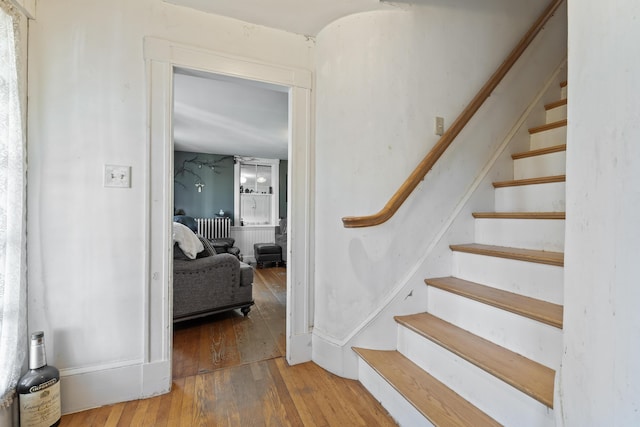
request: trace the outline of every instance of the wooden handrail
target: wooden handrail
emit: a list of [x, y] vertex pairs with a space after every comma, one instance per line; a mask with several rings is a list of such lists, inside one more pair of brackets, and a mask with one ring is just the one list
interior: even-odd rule
[[381, 224], [391, 218], [450, 145], [493, 91], [547, 22], [553, 15], [563, 0], [552, 0], [547, 7], [511, 52], [507, 58], [494, 73], [444, 134], [381, 210], [375, 214], [367, 216], [351, 217], [342, 217], [344, 227], [348, 228], [367, 227]]

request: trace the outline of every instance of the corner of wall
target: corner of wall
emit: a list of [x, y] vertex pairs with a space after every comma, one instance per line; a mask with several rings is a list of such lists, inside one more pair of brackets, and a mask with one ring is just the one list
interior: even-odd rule
[[36, 0], [10, 0], [10, 2], [16, 6], [27, 18], [34, 20], [36, 19]]

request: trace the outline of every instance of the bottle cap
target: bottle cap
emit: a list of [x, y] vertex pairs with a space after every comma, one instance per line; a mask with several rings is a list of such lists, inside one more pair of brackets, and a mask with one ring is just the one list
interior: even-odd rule
[[44, 331], [36, 331], [31, 334], [31, 339], [29, 357], [29, 369], [37, 369], [47, 364], [44, 343]]

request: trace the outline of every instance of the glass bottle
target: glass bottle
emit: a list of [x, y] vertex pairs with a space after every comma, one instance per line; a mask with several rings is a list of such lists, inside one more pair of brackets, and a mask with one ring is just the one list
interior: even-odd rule
[[44, 341], [44, 332], [38, 331], [31, 334], [29, 361], [29, 371], [22, 376], [17, 386], [20, 405], [20, 427], [44, 427], [59, 426], [61, 418], [60, 385], [60, 378], [58, 369], [47, 364]]

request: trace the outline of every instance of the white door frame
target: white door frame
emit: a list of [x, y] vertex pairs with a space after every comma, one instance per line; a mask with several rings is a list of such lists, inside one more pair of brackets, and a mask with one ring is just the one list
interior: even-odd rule
[[[286, 359], [291, 365], [311, 360], [311, 338], [313, 298], [313, 282], [314, 212], [313, 199], [314, 175], [313, 161], [314, 151], [311, 129], [311, 96], [312, 76], [310, 71], [272, 64], [183, 45], [160, 39], [148, 37], [143, 40], [148, 85], [149, 133], [146, 175], [148, 186], [146, 205], [148, 222], [147, 235], [147, 278], [145, 316], [145, 357], [147, 362], [170, 361], [172, 350], [172, 239], [171, 228], [173, 212], [173, 131], [172, 126], [173, 104], [173, 79], [174, 67], [187, 68], [281, 85], [289, 88], [289, 125], [288, 246], [286, 337]], [[146, 382], [171, 384], [171, 372], [149, 372], [156, 379], [148, 378]], [[172, 363], [163, 363], [170, 368]]]

